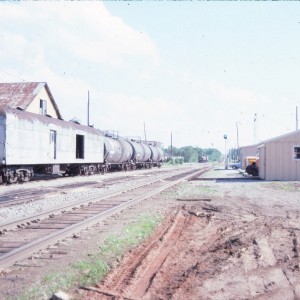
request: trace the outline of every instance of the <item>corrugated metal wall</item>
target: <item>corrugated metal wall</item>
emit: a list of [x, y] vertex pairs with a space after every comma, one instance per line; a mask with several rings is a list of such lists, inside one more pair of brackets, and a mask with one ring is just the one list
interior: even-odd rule
[[259, 146], [259, 153], [260, 159], [259, 166], [259, 175], [261, 179], [272, 180], [295, 181], [300, 180], [300, 159], [294, 159], [294, 146], [300, 146], [300, 131], [289, 134], [270, 141], [265, 142], [264, 145]]

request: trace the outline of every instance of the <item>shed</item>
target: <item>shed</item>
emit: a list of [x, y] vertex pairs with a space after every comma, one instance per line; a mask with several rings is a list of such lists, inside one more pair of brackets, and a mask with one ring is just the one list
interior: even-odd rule
[[0, 105], [15, 109], [20, 109], [29, 112], [37, 114], [45, 115], [49, 116], [53, 118], [62, 119], [62, 117], [59, 111], [58, 107], [46, 82], [22, 82], [20, 83], [0, 83]]
[[257, 147], [259, 151], [259, 176], [261, 179], [270, 180], [295, 181], [300, 180], [300, 131], [298, 130], [293, 132], [292, 132], [261, 142]]
[[256, 156], [258, 151], [256, 143], [255, 145], [244, 146], [239, 148], [239, 160], [241, 164], [243, 170], [244, 169], [246, 168], [245, 161], [245, 157], [250, 156]]

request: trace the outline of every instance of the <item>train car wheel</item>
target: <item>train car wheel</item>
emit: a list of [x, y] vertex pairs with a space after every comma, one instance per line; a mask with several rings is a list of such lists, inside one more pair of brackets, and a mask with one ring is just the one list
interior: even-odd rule
[[18, 180], [18, 178], [17, 173], [13, 172], [10, 172], [8, 176], [7, 177], [7, 183], [12, 184], [12, 183], [16, 183]]

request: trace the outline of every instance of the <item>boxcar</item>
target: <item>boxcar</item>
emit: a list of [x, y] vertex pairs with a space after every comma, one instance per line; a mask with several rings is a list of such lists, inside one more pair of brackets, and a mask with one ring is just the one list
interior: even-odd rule
[[65, 174], [91, 174], [102, 169], [104, 161], [104, 137], [100, 130], [72, 122], [65, 121], [31, 113], [16, 109], [0, 107], [0, 169], [3, 182], [27, 181], [33, 176], [34, 172], [40, 173]]

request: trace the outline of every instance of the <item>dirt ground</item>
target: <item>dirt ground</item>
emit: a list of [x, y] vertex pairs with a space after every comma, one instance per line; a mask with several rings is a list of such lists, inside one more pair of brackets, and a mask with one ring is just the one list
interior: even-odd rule
[[215, 169], [206, 174], [204, 178], [185, 182], [115, 216], [82, 233], [75, 239], [68, 239], [46, 251], [38, 254], [14, 267], [0, 276], [0, 299], [6, 299], [10, 296], [17, 295], [44, 276], [48, 272], [61, 271], [73, 262], [99, 249], [109, 234], [121, 232], [124, 227], [134, 221], [140, 214], [161, 214], [166, 216], [164, 222], [150, 239], [135, 249], [131, 250], [105, 280], [97, 285], [78, 291], [69, 291], [69, 295], [75, 299], [218, 299], [300, 299], [300, 270], [299, 265], [300, 245], [300, 182], [269, 182], [246, 178], [234, 170]]
[[[83, 299], [283, 299], [300, 299], [300, 271], [299, 267], [300, 241], [300, 182], [269, 182], [244, 178], [235, 170], [215, 170], [206, 175], [207, 179], [186, 182], [164, 193], [160, 198], [152, 199], [153, 207], [164, 205], [168, 213], [164, 223], [148, 241], [125, 256], [120, 266], [109, 274], [107, 278], [97, 286], [88, 288], [85, 292]], [[215, 177], [220, 179], [208, 180]]]

